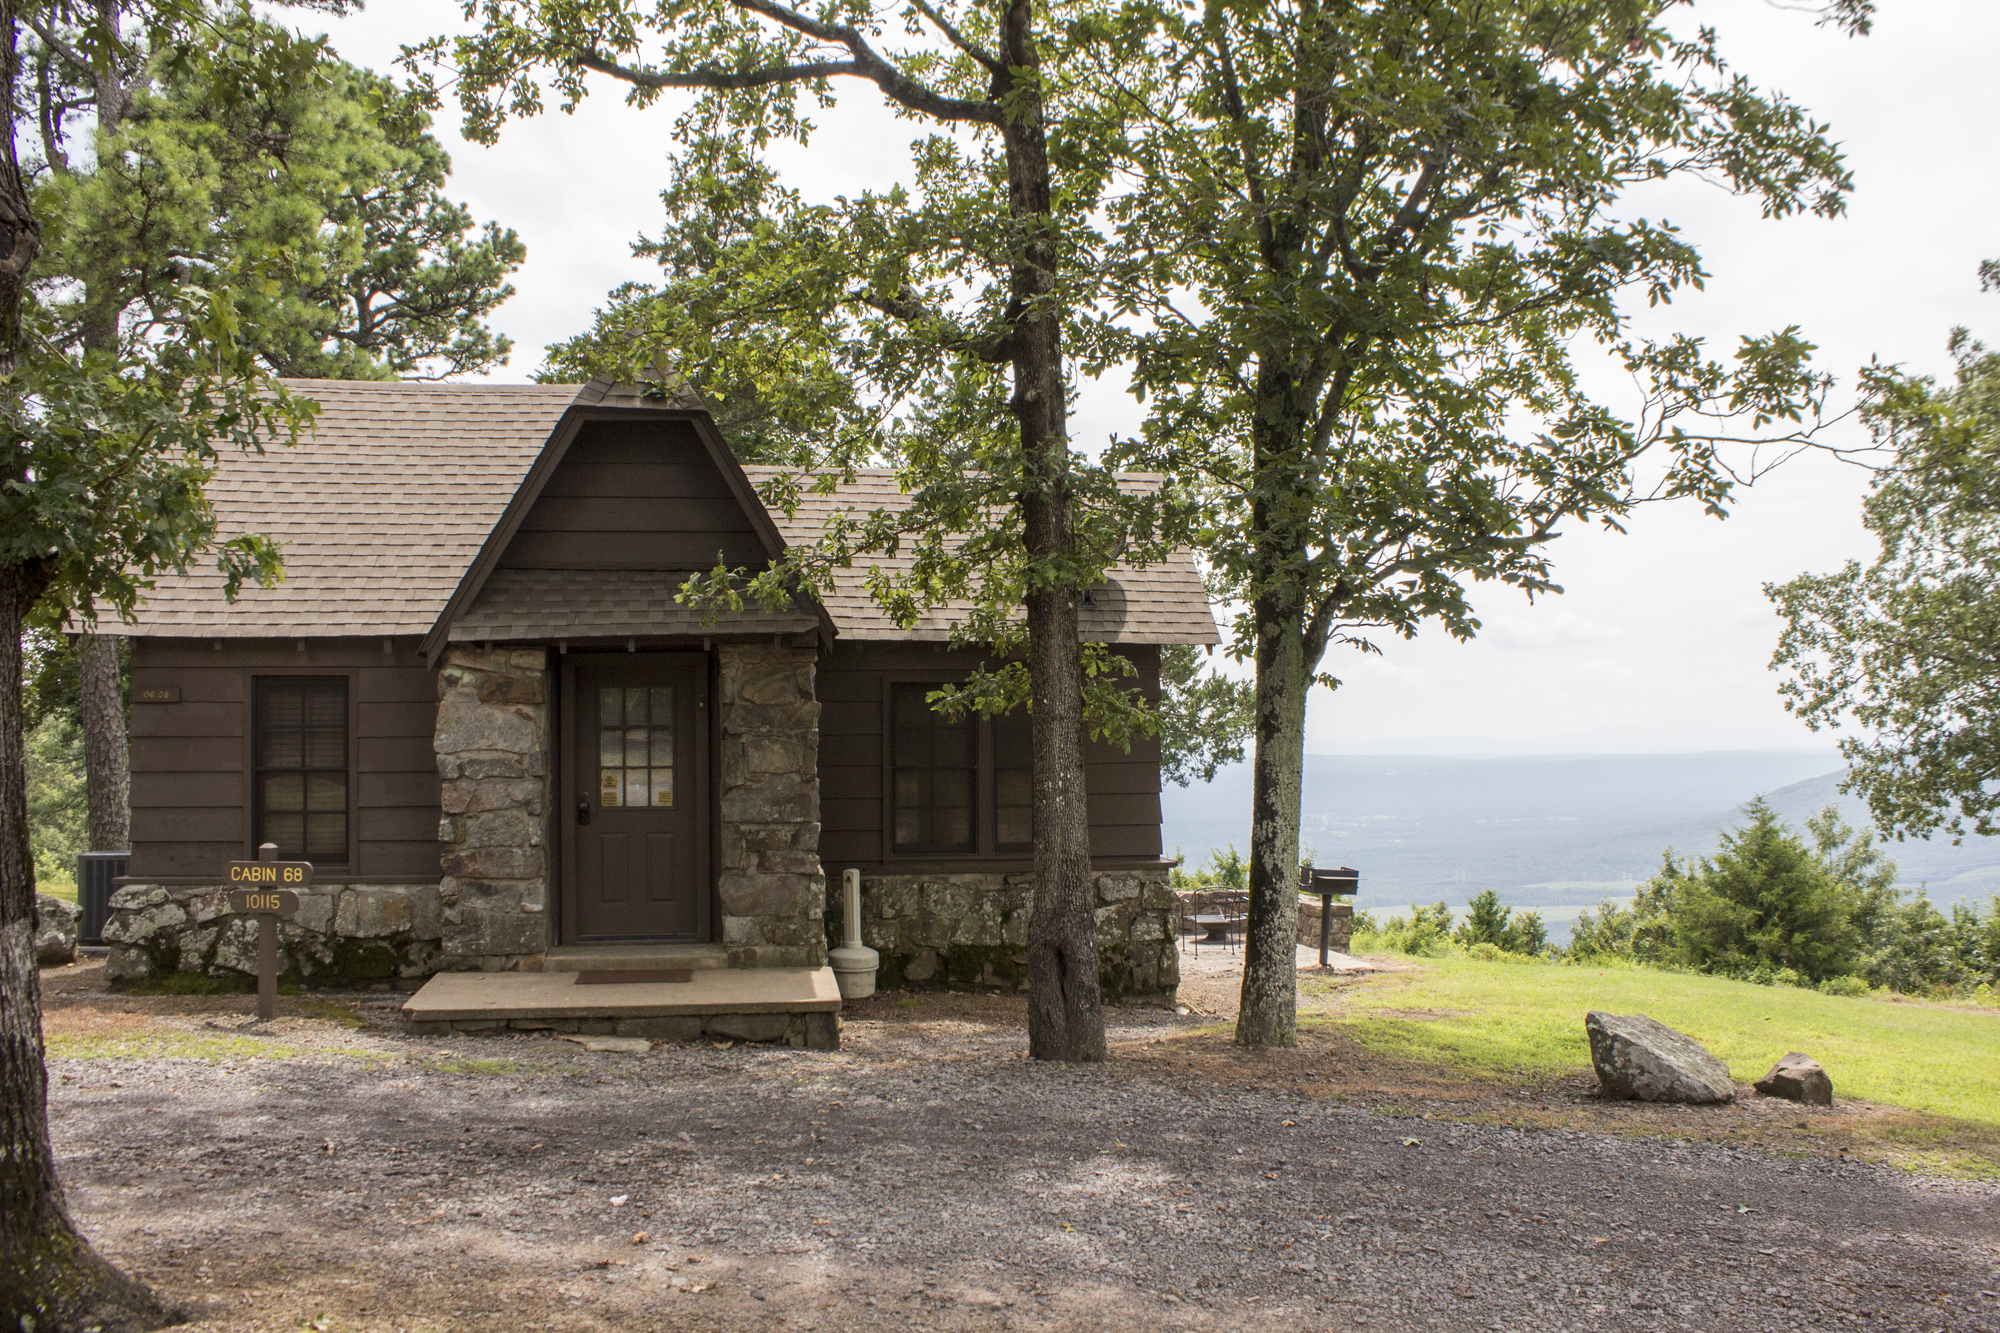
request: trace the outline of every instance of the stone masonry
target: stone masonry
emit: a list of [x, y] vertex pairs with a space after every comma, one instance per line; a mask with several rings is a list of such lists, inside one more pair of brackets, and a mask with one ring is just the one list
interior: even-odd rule
[[[1332, 906], [1332, 917], [1329, 930], [1329, 947], [1334, 951], [1347, 952], [1352, 941], [1354, 908], [1351, 902], [1335, 901]], [[1321, 908], [1318, 897], [1307, 899], [1302, 897], [1299, 906], [1299, 944], [1317, 949], [1319, 941]]]
[[[1026, 986], [1026, 948], [1032, 904], [1032, 874], [967, 873], [864, 876], [862, 887], [863, 942], [882, 954], [878, 985], [883, 988], [965, 986], [1017, 989]], [[1178, 951], [1171, 933], [1175, 907], [1168, 868], [1098, 872], [1094, 877], [1101, 985], [1106, 998], [1170, 997], [1179, 983]], [[839, 932], [837, 899], [828, 905], [829, 937]]]
[[[299, 891], [300, 909], [294, 918], [281, 923], [279, 968], [284, 976], [312, 986], [388, 986], [426, 976], [437, 969], [443, 914], [437, 885], [429, 884], [353, 886], [323, 881]], [[108, 950], [106, 973], [111, 982], [162, 981], [176, 972], [251, 978], [257, 971], [257, 920], [230, 912], [227, 885], [176, 886], [130, 884], [114, 893], [104, 935]]]
[[720, 645], [720, 835], [718, 891], [723, 940], [734, 967], [818, 967], [826, 964], [828, 947], [824, 931], [825, 878], [819, 860], [818, 704], [814, 694], [815, 650], [748, 643]]
[[435, 744], [441, 787], [441, 928], [439, 970], [540, 970], [549, 941], [547, 816], [548, 750], [548, 674], [545, 648], [448, 648], [438, 679], [439, 700]]

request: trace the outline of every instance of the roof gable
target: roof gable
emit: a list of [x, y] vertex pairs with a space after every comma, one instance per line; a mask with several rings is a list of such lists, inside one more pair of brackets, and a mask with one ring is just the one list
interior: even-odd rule
[[[648, 576], [639, 582], [656, 583], [661, 572], [693, 573], [725, 562], [733, 568], [760, 567], [782, 555], [786, 542], [704, 410], [650, 405], [634, 406], [631, 399], [585, 404], [583, 394], [554, 432], [426, 635], [422, 650], [434, 661], [470, 613], [497, 571], [630, 571]], [[479, 619], [520, 623], [524, 609], [512, 603], [542, 581], [511, 578], [506, 608], [489, 608]], [[824, 611], [812, 606], [804, 612], [830, 641], [834, 624]], [[629, 603], [615, 613], [622, 618], [640, 614]], [[644, 613], [652, 621], [660, 618], [653, 607]]]

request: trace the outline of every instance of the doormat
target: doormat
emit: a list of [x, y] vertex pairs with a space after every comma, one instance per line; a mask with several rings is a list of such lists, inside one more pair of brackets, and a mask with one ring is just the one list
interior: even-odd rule
[[575, 985], [655, 984], [666, 983], [687, 983], [692, 981], [692, 969], [608, 969], [604, 970], [584, 970], [576, 973]]

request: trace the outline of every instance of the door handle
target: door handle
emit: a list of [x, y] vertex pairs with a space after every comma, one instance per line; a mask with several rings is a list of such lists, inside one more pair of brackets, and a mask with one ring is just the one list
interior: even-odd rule
[[591, 817], [591, 802], [587, 797], [578, 799], [577, 808], [577, 822], [579, 826], [589, 824]]

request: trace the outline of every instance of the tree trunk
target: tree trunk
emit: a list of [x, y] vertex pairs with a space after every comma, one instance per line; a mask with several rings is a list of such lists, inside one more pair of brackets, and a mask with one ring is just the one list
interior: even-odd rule
[[[39, 229], [20, 170], [14, 136], [14, 120], [0, 130], [0, 375], [11, 375], [16, 365], [23, 337], [22, 312], [28, 274], [39, 250]], [[16, 0], [0, 0], [0, 83], [10, 108], [19, 106], [19, 6]]]
[[89, 846], [92, 851], [130, 851], [130, 780], [128, 743], [117, 639], [109, 635], [83, 634], [79, 657], [82, 726], [86, 776]]
[[45, 580], [23, 565], [0, 566], [0, 1327], [54, 1333], [88, 1329], [121, 1330], [158, 1328], [179, 1319], [145, 1288], [106, 1263], [77, 1231], [68, 1216], [49, 1141], [46, 1074], [40, 1018], [38, 972], [33, 958], [34, 884], [27, 818], [20, 642], [25, 614]]
[[[27, 815], [20, 644], [25, 615], [45, 588], [50, 571], [42, 565], [0, 565], [0, 1327], [46, 1333], [157, 1328], [181, 1317], [102, 1259], [78, 1233], [67, 1214], [49, 1140], [46, 1073], [40, 1017], [38, 971], [32, 955], [36, 896]], [[0, 132], [0, 377], [10, 377], [17, 366], [27, 274], [39, 246], [39, 231], [20, 175], [11, 120]], [[19, 5], [0, 0], [0, 97], [17, 107]], [[0, 478], [15, 485], [28, 482], [17, 467]], [[19, 392], [2, 381], [0, 392]]]
[[1304, 729], [1312, 672], [1304, 639], [1302, 612], [1295, 598], [1272, 593], [1256, 600], [1256, 701], [1249, 887], [1250, 901], [1245, 963], [1236, 1039], [1244, 1047], [1289, 1046], [1296, 1041], [1297, 879]]
[[[89, 846], [92, 851], [128, 851], [130, 847], [130, 792], [129, 747], [116, 640], [110, 636], [83, 634], [79, 656], [81, 716], [85, 761]], [[114, 56], [93, 74], [93, 94], [98, 123], [94, 157], [99, 172], [111, 165], [111, 142], [126, 116], [131, 101], [124, 61]], [[123, 304], [115, 277], [99, 274], [87, 280], [81, 334], [85, 352], [116, 353]], [[96, 20], [106, 38], [117, 39], [120, 0], [95, 0]]]
[[[1099, 977], [1083, 756], [1082, 677], [1076, 591], [1060, 573], [1073, 548], [1066, 392], [1056, 278], [1057, 242], [1051, 218], [1051, 179], [1033, 28], [1034, 10], [1030, 0], [1013, 0], [1002, 22], [1010, 73], [996, 77], [995, 97], [1010, 109], [1005, 134], [1012, 216], [1024, 223], [1028, 240], [1010, 278], [1014, 308], [1025, 313], [1013, 329], [1014, 412], [1021, 426], [1024, 538], [1032, 573], [1025, 607], [1033, 704], [1035, 888], [1028, 943], [1030, 1055], [1040, 1060], [1103, 1061], [1107, 1054]], [[1028, 71], [1020, 83], [1012, 71]]]

